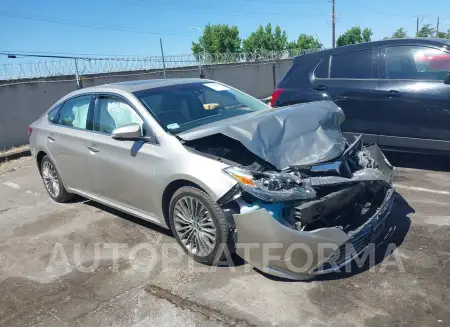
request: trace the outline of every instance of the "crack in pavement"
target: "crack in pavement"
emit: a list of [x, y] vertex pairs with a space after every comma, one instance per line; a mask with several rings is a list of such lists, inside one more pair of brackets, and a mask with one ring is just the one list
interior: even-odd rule
[[230, 326], [235, 326], [250, 327], [257, 326], [245, 320], [237, 318], [231, 317], [225, 314], [218, 310], [182, 297], [168, 290], [155, 285], [147, 285], [144, 289], [155, 297], [166, 300], [174, 305], [178, 307], [202, 314], [206, 317], [211, 320], [215, 320]]

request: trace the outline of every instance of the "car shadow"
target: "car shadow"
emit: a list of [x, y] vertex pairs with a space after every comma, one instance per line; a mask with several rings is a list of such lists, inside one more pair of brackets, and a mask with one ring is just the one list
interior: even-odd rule
[[144, 227], [151, 229], [155, 231], [163, 234], [167, 236], [174, 237], [174, 236], [171, 230], [160, 226], [156, 224], [140, 218], [131, 215], [121, 211], [113, 208], [91, 200], [83, 199], [87, 202], [83, 203], [109, 213], [126, 220]]
[[407, 153], [387, 151], [385, 149], [383, 152], [392, 165], [396, 167], [409, 168], [426, 170], [439, 171], [450, 172], [450, 156], [443, 155], [427, 154], [426, 155], [414, 153]]
[[351, 277], [362, 273], [378, 265], [395, 250], [395, 248], [400, 247], [404, 239], [410, 228], [411, 221], [408, 215], [415, 212], [413, 209], [400, 194], [396, 194], [395, 202], [390, 214], [386, 219], [386, 226], [376, 242], [376, 246], [375, 251], [371, 254], [373, 259], [371, 260], [365, 260], [363, 264], [359, 265], [354, 261], [346, 266], [342, 267], [340, 271], [315, 276], [311, 279], [298, 281], [282, 278], [270, 275], [258, 269], [254, 268], [260, 274], [271, 280], [281, 282], [303, 282], [325, 281], [343, 279]]
[[[134, 216], [113, 208], [91, 200], [76, 196], [78, 198], [77, 202], [84, 202], [84, 204], [91, 206], [95, 208], [109, 213], [118, 217], [139, 225], [152, 230], [163, 234], [170, 237], [175, 238], [171, 230], [160, 226], [156, 224]], [[245, 261], [240, 257], [236, 254], [234, 252], [231, 256], [231, 262], [227, 261], [219, 262], [218, 267], [236, 267], [244, 265]]]
[[342, 267], [340, 272], [335, 272], [328, 274], [320, 275], [314, 278], [313, 281], [320, 281], [333, 280], [347, 278], [360, 274], [378, 265], [395, 251], [395, 249], [401, 246], [410, 228], [411, 221], [408, 215], [415, 212], [414, 210], [401, 195], [397, 194], [394, 205], [390, 214], [386, 219], [386, 225], [384, 230], [381, 234], [376, 242], [376, 247], [374, 252], [372, 255], [373, 260], [366, 260], [363, 265], [359, 265], [354, 261], [350, 263], [348, 267]]

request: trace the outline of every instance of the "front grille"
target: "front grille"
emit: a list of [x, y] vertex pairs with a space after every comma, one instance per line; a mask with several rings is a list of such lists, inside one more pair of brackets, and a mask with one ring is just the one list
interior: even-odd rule
[[347, 261], [353, 258], [367, 247], [372, 245], [370, 244], [373, 240], [373, 231], [364, 233], [360, 233], [354, 237], [334, 251], [330, 258], [321, 265], [315, 269], [315, 273], [332, 269], [334, 270], [342, 265]]
[[321, 269], [326, 269], [331, 268], [333, 264], [339, 266], [346, 261], [350, 259], [363, 250], [371, 243], [371, 239], [372, 233], [370, 232], [363, 235], [354, 238], [350, 240], [346, 243], [340, 246], [327, 261], [324, 265], [326, 264], [330, 267], [324, 267]]

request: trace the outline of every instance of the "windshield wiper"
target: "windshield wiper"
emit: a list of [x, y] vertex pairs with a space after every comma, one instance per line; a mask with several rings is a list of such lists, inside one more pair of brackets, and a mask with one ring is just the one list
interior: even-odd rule
[[235, 105], [226, 107], [226, 110], [231, 109], [237, 109], [248, 108], [248, 106], [241, 104], [237, 104]]
[[195, 120], [189, 121], [191, 122], [184, 123], [178, 126], [181, 126], [179, 127], [186, 125], [196, 122], [206, 119], [217, 116], [218, 116], [222, 115], [220, 114], [221, 113], [209, 116], [203, 117]]

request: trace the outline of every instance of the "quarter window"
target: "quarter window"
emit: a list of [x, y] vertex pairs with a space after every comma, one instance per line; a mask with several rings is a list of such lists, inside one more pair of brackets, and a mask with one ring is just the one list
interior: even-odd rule
[[59, 105], [55, 107], [48, 112], [48, 120], [53, 123], [58, 123], [57, 118], [58, 118], [58, 114], [61, 107], [61, 105]]
[[332, 56], [331, 69], [330, 78], [341, 78], [364, 79], [371, 79], [372, 55], [372, 50], [364, 50], [335, 55]]
[[116, 128], [134, 123], [138, 123], [142, 125], [142, 120], [130, 106], [123, 100], [117, 97], [107, 96], [100, 96], [96, 102], [94, 114], [94, 130], [110, 134]]
[[61, 125], [82, 129], [86, 129], [89, 106], [92, 97], [91, 95], [87, 95], [74, 98], [69, 100], [62, 106], [57, 123]]
[[316, 69], [314, 73], [314, 76], [317, 78], [328, 78], [329, 62], [329, 56], [321, 61], [319, 65]]
[[388, 79], [402, 79], [425, 80], [434, 80], [443, 81], [446, 75], [450, 70], [450, 54], [439, 49], [417, 46], [398, 46], [394, 47], [388, 47], [386, 50], [386, 75]]

